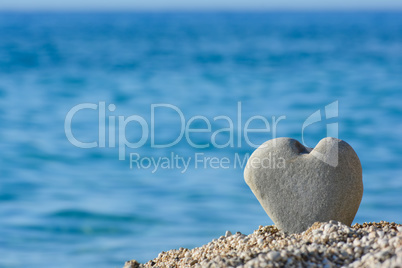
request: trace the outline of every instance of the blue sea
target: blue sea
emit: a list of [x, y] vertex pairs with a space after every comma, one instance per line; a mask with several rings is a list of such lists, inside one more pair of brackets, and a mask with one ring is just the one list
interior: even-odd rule
[[[336, 124], [338, 137], [348, 142], [360, 157], [363, 169], [364, 195], [354, 222], [386, 221], [402, 223], [402, 12], [265, 12], [243, 13], [208, 12], [147, 13], [2, 13], [0, 19], [0, 267], [122, 267], [125, 261], [132, 259], [144, 262], [156, 257], [159, 252], [181, 247], [194, 248], [219, 237], [227, 230], [249, 234], [259, 226], [273, 224], [244, 182], [242, 161], [260, 144], [275, 137], [293, 137], [313, 148], [327, 134], [328, 125]], [[325, 106], [338, 105], [337, 117], [326, 118]], [[303, 128], [303, 124], [317, 110], [322, 120]], [[164, 167], [155, 168], [152, 161], [167, 161]], [[246, 127], [265, 131], [243, 133]], [[182, 160], [189, 160], [187, 170]]]

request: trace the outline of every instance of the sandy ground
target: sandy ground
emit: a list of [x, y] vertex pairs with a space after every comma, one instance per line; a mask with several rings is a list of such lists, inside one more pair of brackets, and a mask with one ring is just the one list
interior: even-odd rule
[[303, 233], [288, 235], [281, 232], [274, 226], [261, 226], [251, 234], [246, 236], [240, 233], [232, 234], [228, 231], [222, 236], [201, 247], [190, 249], [182, 248], [160, 253], [157, 258], [149, 261], [145, 264], [141, 264], [134, 260], [126, 262], [124, 268], [145, 267], [326, 267], [402, 267], [402, 225], [388, 222], [356, 224], [351, 227], [334, 221], [323, 223], [316, 223]]

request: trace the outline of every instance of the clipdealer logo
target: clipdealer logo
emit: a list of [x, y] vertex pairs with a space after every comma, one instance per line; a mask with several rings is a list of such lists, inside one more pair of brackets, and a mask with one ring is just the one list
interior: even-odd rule
[[[260, 115], [255, 115], [243, 121], [242, 112], [242, 103], [238, 101], [236, 115], [234, 119], [226, 115], [219, 115], [210, 119], [202, 115], [196, 115], [186, 119], [181, 109], [175, 105], [164, 103], [150, 104], [150, 118], [149, 122], [142, 116], [135, 114], [129, 116], [115, 115], [116, 107], [113, 103], [106, 106], [106, 101], [97, 103], [82, 103], [71, 108], [65, 117], [64, 128], [67, 139], [74, 146], [85, 149], [94, 148], [118, 148], [118, 160], [126, 160], [127, 149], [138, 149], [145, 145], [155, 149], [172, 148], [184, 139], [191, 148], [199, 149], [211, 147], [220, 149], [230, 147], [242, 148], [242, 141], [252, 148], [258, 148], [261, 144], [254, 144], [250, 139], [250, 134], [258, 133], [267, 135], [267, 139], [275, 139], [279, 122], [286, 119], [286, 115], [267, 117]], [[244, 168], [250, 155], [248, 152], [243, 158], [237, 153], [231, 158], [206, 156], [202, 153], [196, 153], [192, 156], [183, 157], [177, 154], [172, 150], [170, 156], [156, 157], [144, 157], [137, 152], [129, 154], [130, 168], [145, 169], [151, 169], [153, 173], [160, 169], [179, 169], [184, 173], [192, 163], [195, 168]], [[93, 119], [98, 121], [97, 139], [90, 142], [84, 142], [77, 139], [72, 128], [74, 117], [78, 116], [83, 110], [90, 110], [97, 111], [97, 116]], [[163, 143], [157, 141], [155, 133], [157, 125], [157, 112], [167, 112], [174, 113], [180, 123], [179, 134], [171, 141]], [[301, 131], [303, 144], [306, 145], [304, 141], [304, 131], [308, 126], [322, 121], [321, 111], [317, 110], [304, 121]], [[338, 100], [325, 106], [325, 119], [338, 118]], [[126, 136], [126, 129], [130, 124], [139, 127], [139, 138], [135, 141], [129, 141]], [[326, 158], [318, 152], [314, 152], [314, 156], [332, 166], [336, 166], [338, 159], [336, 150], [331, 158]], [[272, 168], [285, 168], [284, 159], [273, 159], [269, 155], [265, 162]], [[338, 137], [338, 123], [327, 124], [327, 136]], [[203, 133], [209, 135], [209, 142], [197, 143], [194, 138], [195, 133]], [[217, 121], [224, 122], [226, 126], [218, 129], [213, 129], [212, 125]], [[258, 122], [264, 126], [260, 128], [251, 128], [251, 122]], [[217, 138], [220, 134], [227, 138], [224, 142]], [[196, 123], [201, 123], [206, 127], [192, 127]]]

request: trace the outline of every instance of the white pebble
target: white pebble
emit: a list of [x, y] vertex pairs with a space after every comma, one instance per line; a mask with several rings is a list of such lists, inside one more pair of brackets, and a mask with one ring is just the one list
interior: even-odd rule
[[276, 261], [281, 257], [279, 252], [275, 251], [272, 251], [267, 254], [269, 260]]
[[368, 237], [369, 239], [373, 239], [377, 237], [377, 236], [376, 232], [371, 232]]
[[381, 238], [384, 236], [384, 232], [382, 231], [377, 231], [377, 235]]

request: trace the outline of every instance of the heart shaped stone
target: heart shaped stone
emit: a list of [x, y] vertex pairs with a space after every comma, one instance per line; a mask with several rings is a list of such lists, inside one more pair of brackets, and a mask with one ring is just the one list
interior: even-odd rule
[[362, 170], [360, 160], [351, 146], [344, 141], [334, 138], [323, 138], [314, 149], [305, 147], [296, 140], [289, 138], [277, 138], [266, 142], [256, 149], [248, 160], [244, 173], [245, 180], [248, 185], [266, 212], [280, 230], [289, 233], [298, 233], [304, 231], [317, 221], [323, 222], [331, 220], [339, 221], [350, 226], [359, 208], [363, 193]]

